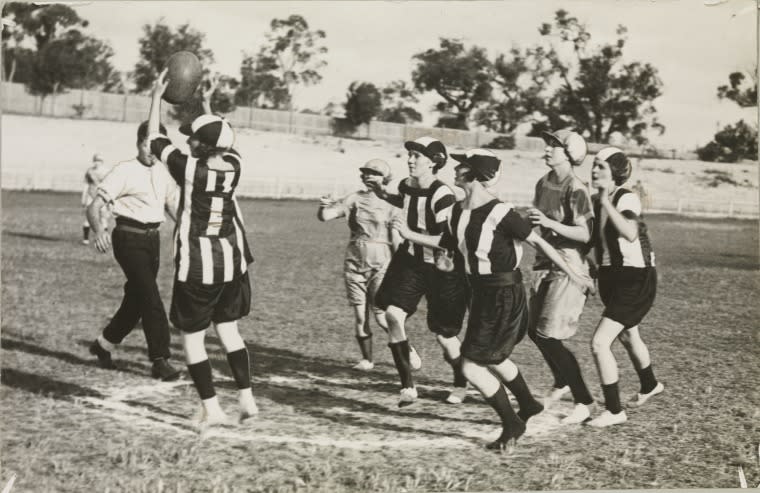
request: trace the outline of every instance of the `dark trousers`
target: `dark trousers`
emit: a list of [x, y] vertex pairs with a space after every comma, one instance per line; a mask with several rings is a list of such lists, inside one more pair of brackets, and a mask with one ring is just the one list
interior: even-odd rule
[[121, 305], [103, 332], [104, 339], [117, 345], [132, 331], [141, 319], [144, 333], [146, 338], [149, 358], [153, 360], [160, 358], [169, 358], [170, 354], [169, 346], [170, 340], [169, 327], [166, 312], [157, 286], [156, 279], [159, 268], [160, 250], [160, 239], [158, 229], [152, 229], [147, 232], [124, 231], [117, 226], [112, 233], [112, 241], [114, 256], [121, 267], [127, 279], [124, 288], [124, 294]]

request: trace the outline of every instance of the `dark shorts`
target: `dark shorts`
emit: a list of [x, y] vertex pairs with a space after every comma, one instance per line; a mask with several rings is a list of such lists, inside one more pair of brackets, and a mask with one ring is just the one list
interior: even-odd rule
[[471, 287], [472, 291], [472, 298], [466, 334], [461, 349], [463, 357], [482, 365], [493, 365], [501, 363], [510, 356], [514, 348], [526, 335], [529, 325], [529, 316], [527, 298], [523, 284], [519, 283], [503, 286], [491, 286], [473, 282]]
[[463, 272], [459, 269], [449, 272], [443, 272], [436, 269], [434, 265], [421, 262], [405, 252], [397, 251], [391, 260], [382, 283], [375, 298], [375, 306], [384, 311], [390, 306], [400, 307], [409, 317], [415, 312], [422, 296], [426, 297], [428, 308], [427, 324], [431, 331], [444, 337], [455, 337], [461, 330], [469, 298], [469, 294]]
[[656, 296], [657, 276], [655, 267], [638, 268], [634, 267], [609, 267], [603, 266], [599, 269], [598, 284], [600, 297], [605, 306], [602, 316], [622, 324], [626, 329], [638, 325], [651, 308]]
[[196, 283], [175, 281], [170, 311], [170, 319], [173, 325], [184, 332], [189, 333], [197, 332], [205, 329], [212, 323], [221, 323], [235, 321], [249, 314], [251, 302], [251, 290], [248, 272], [229, 283], [207, 285]]

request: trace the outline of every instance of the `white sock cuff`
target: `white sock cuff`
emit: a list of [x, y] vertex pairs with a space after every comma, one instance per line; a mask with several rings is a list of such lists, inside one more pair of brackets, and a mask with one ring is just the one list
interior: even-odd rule
[[115, 348], [116, 345], [106, 340], [104, 336], [100, 335], [99, 337], [98, 335], [97, 341], [101, 347], [105, 350], [109, 352], [112, 352]]

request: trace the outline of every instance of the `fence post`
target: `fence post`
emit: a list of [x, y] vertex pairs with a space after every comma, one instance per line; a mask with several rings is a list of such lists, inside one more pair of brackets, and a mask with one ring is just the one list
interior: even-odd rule
[[682, 213], [683, 205], [683, 198], [679, 198], [678, 200], [677, 207], [677, 213], [680, 214]]
[[126, 122], [127, 115], [128, 97], [128, 93], [126, 92], [125, 91], [123, 101], [122, 122]]

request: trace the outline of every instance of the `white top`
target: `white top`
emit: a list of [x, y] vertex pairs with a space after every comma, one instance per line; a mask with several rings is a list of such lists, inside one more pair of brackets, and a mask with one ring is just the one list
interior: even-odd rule
[[108, 203], [113, 205], [112, 212], [118, 217], [124, 217], [144, 223], [160, 223], [165, 219], [164, 212], [164, 206], [175, 208], [178, 197], [176, 184], [170, 176], [164, 166], [159, 163], [149, 167], [142, 164], [136, 158], [118, 164], [103, 178], [98, 187], [98, 194]]
[[[641, 244], [639, 235], [634, 241], [629, 241], [618, 234], [617, 239], [622, 257], [624, 266], [641, 267], [645, 267], [644, 253]], [[615, 208], [620, 212], [630, 211], [640, 217], [642, 210], [641, 202], [637, 194], [633, 193], [625, 193], [620, 198]], [[603, 250], [602, 261], [602, 265], [607, 266], [611, 265], [609, 249], [605, 235], [602, 235], [602, 244]], [[605, 210], [602, 207], [600, 222], [600, 226], [603, 230], [608, 220], [609, 220]]]

